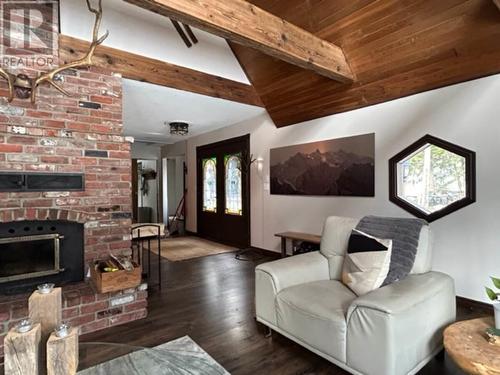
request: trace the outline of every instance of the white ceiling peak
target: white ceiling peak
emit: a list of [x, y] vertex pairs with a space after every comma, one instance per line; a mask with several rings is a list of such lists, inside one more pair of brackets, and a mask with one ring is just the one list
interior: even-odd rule
[[[177, 33], [168, 18], [142, 9], [119, 0], [103, 0], [103, 17], [102, 30], [108, 29], [110, 34], [104, 45], [137, 54], [167, 62], [236, 81], [249, 84], [248, 79], [225, 39], [193, 28], [193, 30], [200, 42], [188, 49]], [[61, 5], [61, 33], [81, 39], [90, 40], [93, 21], [93, 15], [87, 11], [85, 0], [62, 0]]]

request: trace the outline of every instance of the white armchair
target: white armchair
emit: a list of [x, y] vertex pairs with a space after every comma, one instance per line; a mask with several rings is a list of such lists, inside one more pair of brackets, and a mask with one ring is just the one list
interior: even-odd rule
[[256, 269], [256, 312], [258, 321], [341, 367], [354, 374], [381, 375], [416, 374], [442, 347], [442, 329], [455, 320], [455, 296], [453, 280], [445, 274], [430, 271], [431, 257], [430, 229], [426, 226], [421, 231], [415, 263], [410, 275], [403, 280], [378, 289], [359, 298], [339, 280], [350, 233], [359, 221], [351, 218], [331, 217], [325, 223], [320, 251], [291, 257], [260, 265]]

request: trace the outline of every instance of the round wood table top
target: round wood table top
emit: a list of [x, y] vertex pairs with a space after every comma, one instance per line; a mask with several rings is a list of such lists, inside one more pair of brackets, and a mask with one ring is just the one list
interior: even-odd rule
[[481, 318], [454, 323], [444, 330], [444, 344], [446, 351], [460, 368], [469, 374], [478, 375], [500, 375], [500, 346], [489, 343], [485, 332], [487, 328], [494, 327], [494, 320], [491, 318]]

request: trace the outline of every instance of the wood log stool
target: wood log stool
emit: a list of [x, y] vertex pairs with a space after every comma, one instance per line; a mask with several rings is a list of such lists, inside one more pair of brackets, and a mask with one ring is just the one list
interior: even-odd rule
[[30, 331], [25, 333], [19, 333], [16, 328], [11, 329], [5, 338], [4, 343], [4, 367], [5, 375], [28, 375], [39, 374], [39, 371], [42, 366], [41, 361], [41, 351], [42, 347], [41, 342], [41, 324], [34, 324]]
[[46, 374], [46, 353], [45, 349], [47, 341], [51, 334], [62, 321], [62, 288], [55, 288], [49, 293], [44, 294], [37, 291], [33, 292], [29, 299], [29, 318], [35, 323], [41, 323], [41, 345], [43, 349], [41, 355], [41, 361], [44, 365], [40, 367], [40, 375]]
[[47, 375], [73, 375], [77, 373], [79, 353], [78, 349], [78, 328], [70, 328], [66, 337], [58, 337], [55, 332], [51, 334], [47, 342]]
[[494, 327], [494, 322], [493, 318], [482, 318], [458, 322], [451, 325], [444, 331], [444, 344], [446, 351], [458, 366], [464, 371], [469, 374], [478, 375], [500, 375], [500, 347], [489, 342], [485, 332], [487, 328]]
[[61, 288], [54, 288], [50, 293], [42, 294], [36, 291], [29, 297], [29, 318], [35, 323], [40, 323], [42, 331], [42, 342], [44, 346], [54, 329], [62, 323], [62, 292]]

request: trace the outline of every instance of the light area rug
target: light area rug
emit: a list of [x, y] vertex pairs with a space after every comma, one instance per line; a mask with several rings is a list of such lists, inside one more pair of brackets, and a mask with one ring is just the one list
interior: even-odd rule
[[[161, 242], [162, 251], [161, 252], [161, 256], [171, 261], [180, 261], [197, 258], [205, 256], [237, 251], [239, 249], [196, 237], [190, 236], [185, 237], [172, 237], [164, 239]], [[158, 246], [156, 241], [152, 241], [151, 244], [152, 252], [156, 254], [158, 253]]]
[[98, 365], [88, 369], [78, 372], [79, 375], [192, 375], [231, 375], [188, 336], [183, 337], [156, 347], [152, 349], [140, 350]]

